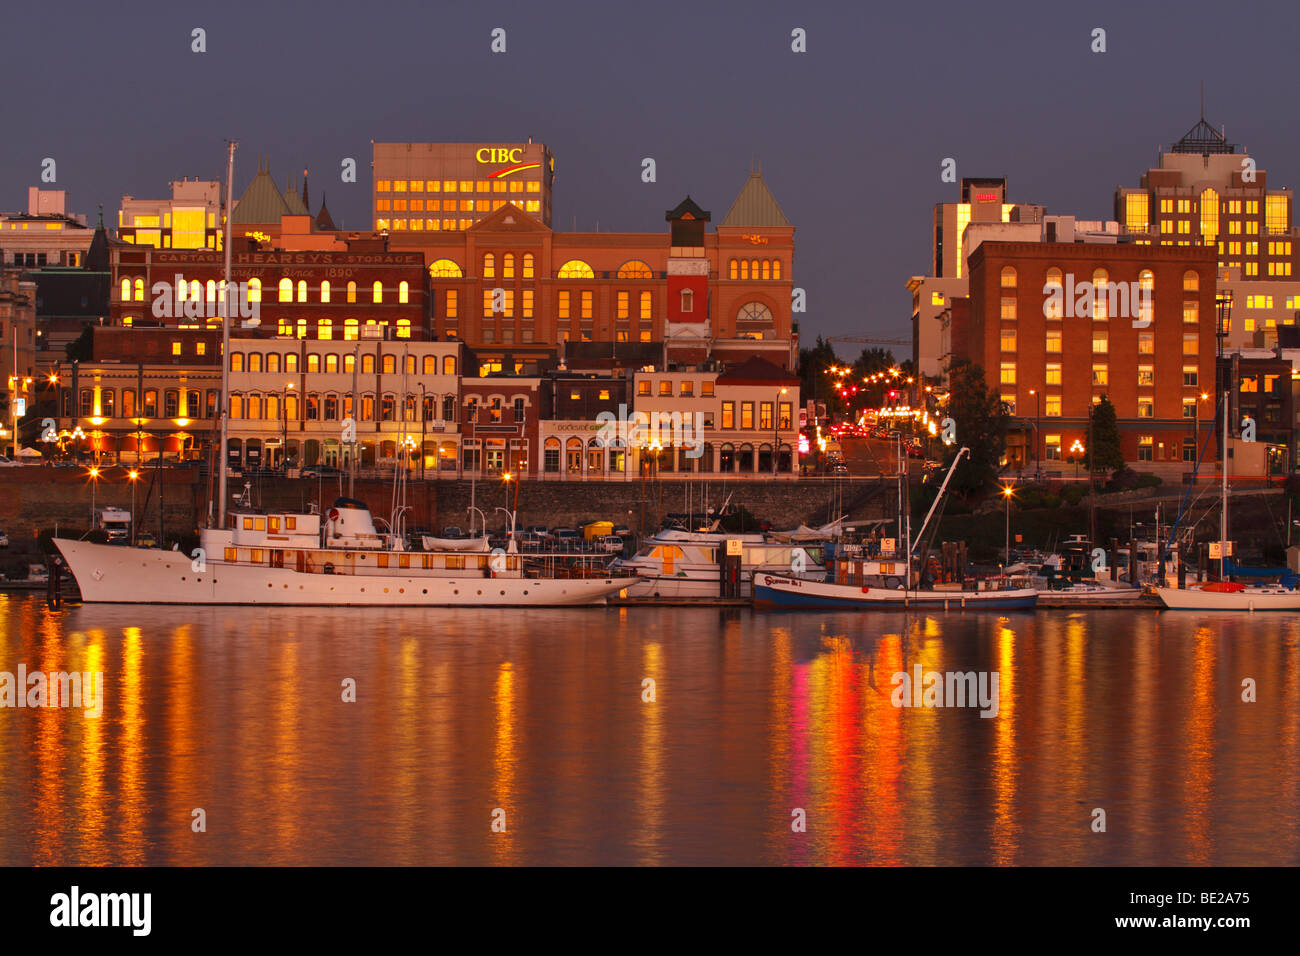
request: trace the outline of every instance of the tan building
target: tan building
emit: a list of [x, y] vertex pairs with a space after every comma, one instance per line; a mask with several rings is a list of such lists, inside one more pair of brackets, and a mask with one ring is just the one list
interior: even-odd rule
[[124, 194], [118, 214], [118, 238], [126, 242], [166, 249], [191, 250], [220, 248], [219, 236], [222, 228], [221, 185], [216, 181], [182, 179], [171, 183], [171, 197], [167, 199], [140, 199]]
[[520, 143], [372, 143], [373, 196], [372, 203], [374, 230], [393, 232], [463, 231], [511, 202], [548, 227], [551, 223], [554, 158], [545, 144]]
[[30, 186], [26, 213], [0, 213], [0, 266], [6, 269], [38, 269], [50, 266], [82, 266], [95, 231], [87, 226], [86, 217], [68, 212], [67, 190], [46, 190]]

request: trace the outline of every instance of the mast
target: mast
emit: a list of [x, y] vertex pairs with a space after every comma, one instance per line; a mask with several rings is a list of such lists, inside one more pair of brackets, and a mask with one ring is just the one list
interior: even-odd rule
[[217, 458], [218, 474], [218, 528], [224, 528], [226, 524], [227, 474], [228, 459], [229, 377], [230, 308], [232, 296], [231, 203], [233, 188], [233, 163], [237, 141], [230, 140], [228, 144], [228, 160], [224, 231], [224, 289], [222, 299], [223, 304], [221, 318], [222, 330], [220, 415], [220, 444]]
[[1221, 509], [1220, 536], [1220, 581], [1224, 580], [1227, 560], [1228, 510], [1228, 483], [1229, 453], [1229, 415], [1230, 393], [1225, 390], [1224, 395], [1224, 408], [1223, 431], [1224, 443], [1223, 448]]

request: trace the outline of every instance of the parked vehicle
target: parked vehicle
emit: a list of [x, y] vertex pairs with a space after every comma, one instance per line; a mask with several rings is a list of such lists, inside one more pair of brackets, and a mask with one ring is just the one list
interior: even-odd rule
[[137, 535], [136, 542], [136, 547], [149, 548], [157, 547], [158, 543], [154, 535], [150, 532], [146, 531], [142, 531]]
[[0, 467], [20, 467], [21, 462], [13, 460], [5, 456], [0, 456]]
[[572, 550], [581, 544], [582, 540], [581, 536], [577, 530], [573, 528], [558, 527], [552, 530], [552, 536], [556, 545], [565, 550]]
[[619, 524], [621, 525], [615, 525], [612, 533], [617, 536], [623, 537], [632, 536], [632, 531], [628, 526]]
[[583, 538], [588, 542], [592, 542], [606, 536], [612, 535], [613, 529], [613, 523], [606, 521], [593, 521], [583, 525]]
[[913, 443], [908, 445], [906, 451], [907, 457], [912, 458], [922, 459], [925, 457], [922, 445], [918, 442]]
[[831, 465], [828, 470], [828, 473], [833, 476], [847, 476], [849, 473], [847, 466], [843, 462], [839, 462]]
[[599, 537], [595, 543], [598, 549], [610, 553], [623, 553], [625, 546], [623, 538], [611, 534]]
[[322, 465], [313, 465], [301, 469], [300, 473], [300, 477], [305, 478], [319, 478], [340, 476], [345, 473], [340, 469], [332, 466]]

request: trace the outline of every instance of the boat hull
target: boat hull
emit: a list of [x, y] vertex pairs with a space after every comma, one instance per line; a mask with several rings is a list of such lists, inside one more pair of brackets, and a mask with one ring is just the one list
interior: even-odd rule
[[1155, 590], [1166, 608], [1172, 610], [1219, 611], [1285, 611], [1300, 612], [1300, 591], [1283, 593], [1221, 592], [1206, 591], [1200, 588], [1189, 588], [1183, 589], [1163, 587]]
[[85, 603], [318, 606], [465, 606], [484, 607], [601, 605], [636, 582], [628, 577], [562, 578], [489, 577], [481, 575], [423, 576], [406, 573], [339, 575], [301, 572], [291, 569], [210, 562], [199, 571], [184, 553], [54, 539], [77, 582]]
[[764, 574], [756, 577], [754, 584], [754, 605], [766, 609], [820, 609], [887, 610], [918, 609], [955, 611], [964, 610], [1028, 610], [1036, 606], [1039, 591], [1032, 589], [1015, 589], [1000, 591], [907, 591], [818, 582], [783, 576]]

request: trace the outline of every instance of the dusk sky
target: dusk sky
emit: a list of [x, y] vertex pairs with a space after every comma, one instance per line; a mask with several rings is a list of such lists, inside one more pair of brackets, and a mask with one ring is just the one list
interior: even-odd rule
[[[57, 188], [69, 189], [72, 209], [94, 220], [96, 203], [114, 217], [123, 193], [161, 199], [173, 178], [224, 178], [224, 139], [237, 138], [236, 195], [255, 174], [258, 155], [268, 154], [277, 184], [308, 167], [313, 213], [325, 192], [336, 222], [353, 230], [368, 227], [370, 141], [545, 141], [556, 155], [554, 229], [663, 231], [663, 213], [688, 193], [721, 221], [757, 157], [772, 192], [797, 230], [793, 283], [807, 290], [808, 313], [797, 317], [805, 345], [821, 333], [910, 337], [909, 275], [928, 273], [932, 205], [957, 198], [957, 186], [939, 181], [942, 158], [956, 158], [958, 176], [1007, 176], [1010, 201], [1043, 203], [1050, 213], [1112, 219], [1114, 188], [1130, 184], [1199, 119], [1200, 83], [1205, 81], [1206, 120], [1251, 151], [1272, 187], [1295, 185], [1300, 157], [1300, 134], [1287, 107], [1300, 84], [1294, 65], [1300, 10], [1215, 3], [943, 4], [775, 3], [529, 4], [319, 3], [134, 3], [125, 8], [80, 2], [7, 7], [2, 78], [6, 143], [0, 155], [0, 209], [21, 211], [46, 156], [57, 160]], [[338, 172], [344, 156], [357, 159], [358, 182], [344, 185]], [[507, 30], [507, 53], [490, 53], [490, 30]], [[1090, 53], [1092, 28], [1106, 28], [1107, 53]], [[190, 30], [207, 31], [207, 53], [191, 53]], [[791, 52], [791, 30], [807, 31], [807, 53]], [[644, 157], [657, 161], [657, 183], [640, 181]]]

